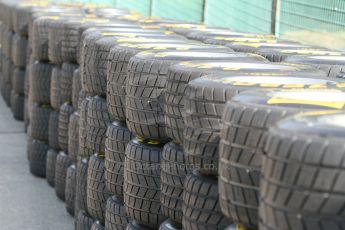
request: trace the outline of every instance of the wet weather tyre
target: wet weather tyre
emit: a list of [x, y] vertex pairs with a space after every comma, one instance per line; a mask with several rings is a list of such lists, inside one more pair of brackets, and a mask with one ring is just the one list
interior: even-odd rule
[[182, 230], [182, 225], [179, 223], [177, 223], [169, 219], [168, 219], [162, 223], [159, 228], [159, 230]]
[[73, 80], [73, 76], [74, 72], [78, 67], [78, 65], [69, 63], [63, 63], [62, 65], [60, 81], [60, 100], [63, 102], [67, 102], [72, 103], [72, 96]]
[[70, 165], [67, 170], [66, 180], [65, 195], [65, 199], [66, 209], [68, 213], [72, 216], [74, 216], [75, 206], [75, 199], [76, 181], [76, 166], [74, 165]]
[[[160, 167], [162, 146], [158, 143], [152, 144], [148, 144], [148, 142], [143, 142], [138, 139], [134, 139], [128, 143], [126, 150], [126, 154], [124, 176], [125, 181], [124, 186], [124, 201], [127, 213], [129, 217], [141, 223], [154, 228], [158, 228], [159, 226], [166, 218], [161, 212], [160, 193]], [[146, 167], [135, 167], [139, 164]], [[139, 179], [145, 177], [145, 180]]]
[[64, 33], [63, 32], [64, 24], [63, 22], [68, 18], [65, 18], [61, 17], [61, 18], [57, 20], [53, 20], [49, 23], [48, 32], [48, 55], [49, 61], [55, 64], [62, 64], [63, 62], [61, 51], [61, 47]]
[[13, 63], [9, 58], [2, 56], [2, 73], [3, 77], [2, 82], [11, 86], [13, 72], [14, 68], [14, 64]]
[[106, 204], [107, 200], [111, 195], [107, 190], [105, 185], [104, 172], [104, 160], [99, 155], [95, 154], [90, 158], [89, 163], [87, 179], [87, 209], [89, 214], [94, 218], [104, 223], [105, 216], [104, 216], [106, 208]]
[[75, 207], [75, 213], [77, 214], [81, 210], [87, 210], [87, 195], [86, 191], [87, 189], [87, 177], [88, 163], [87, 159], [82, 159], [77, 163], [76, 178], [76, 188]]
[[99, 221], [97, 221], [93, 223], [91, 229], [92, 230], [104, 230], [105, 229], [104, 226], [103, 227]]
[[24, 130], [27, 134], [29, 123], [30, 123], [29, 119], [30, 121], [29, 116], [29, 105], [28, 100], [26, 97], [24, 100]]
[[37, 104], [33, 104], [31, 108], [30, 125], [31, 130], [31, 134], [34, 139], [37, 139], [43, 141], [48, 141], [48, 132], [50, 113], [51, 115], [52, 109], [48, 106], [40, 106]]
[[260, 185], [260, 207], [259, 211], [260, 223], [260, 229], [266, 230], [277, 229], [286, 229], [288, 225], [297, 230], [320, 230], [329, 228], [336, 230], [340, 230], [345, 228], [343, 209], [345, 202], [345, 196], [343, 184], [344, 167], [340, 166], [345, 156], [345, 150], [342, 139], [344, 132], [341, 122], [333, 122], [338, 119], [344, 120], [344, 113], [332, 112], [328, 113], [316, 112], [312, 115], [297, 115], [280, 122], [270, 128], [265, 148]]
[[74, 108], [78, 108], [79, 95], [81, 90], [82, 90], [81, 85], [80, 73], [80, 69], [78, 68], [74, 71], [73, 75], [72, 90], [72, 104]]
[[51, 75], [53, 67], [53, 65], [46, 63], [36, 61], [36, 62], [31, 65], [30, 71], [30, 84], [29, 93], [32, 100], [33, 101], [37, 103], [46, 104], [50, 104], [50, 93], [51, 79]]
[[125, 154], [127, 144], [134, 136], [127, 128], [125, 124], [118, 122], [112, 122], [108, 127], [106, 135], [105, 148], [105, 176], [106, 184], [108, 191], [122, 198], [123, 196], [124, 170]]
[[32, 40], [30, 45], [32, 46], [33, 56], [34, 56], [36, 60], [48, 61], [49, 60], [48, 55], [48, 31], [51, 20], [51, 19], [43, 17], [35, 20], [32, 27], [32, 33], [31, 31], [32, 37], [29, 38]]
[[170, 143], [165, 144], [162, 153], [162, 159], [161, 180], [161, 194], [160, 199], [162, 206], [162, 212], [165, 216], [178, 223], [182, 223], [182, 204], [183, 202], [182, 197], [184, 188], [184, 184], [185, 178], [189, 171], [187, 167], [187, 161], [182, 147], [172, 142], [168, 142]]
[[[201, 169], [201, 173], [217, 175], [218, 173], [219, 154], [218, 149], [220, 138], [220, 131], [222, 127], [221, 122], [221, 117], [223, 113], [226, 102], [233, 97], [244, 90], [248, 90], [248, 86], [241, 85], [241, 80], [234, 77], [246, 69], [248, 74], [252, 73], [256, 74], [263, 73], [273, 76], [278, 76], [283, 73], [289, 76], [297, 76], [307, 79], [311, 77], [316, 79], [325, 79], [323, 73], [310, 66], [302, 65], [279, 64], [263, 63], [244, 63], [241, 70], [230, 70], [226, 72], [226, 76], [216, 75], [211, 75], [207, 78], [200, 78], [192, 80], [188, 85], [185, 96], [184, 105], [184, 122], [185, 126], [184, 135], [184, 142], [183, 146], [189, 163], [196, 166]], [[267, 88], [267, 86], [258, 83], [249, 87], [250, 89]], [[259, 81], [257, 77], [249, 77], [255, 81]], [[280, 87], [278, 82], [277, 88]], [[231, 81], [232, 76], [234, 80]]]
[[203, 176], [196, 170], [195, 170], [190, 174], [186, 177], [185, 184], [185, 189], [183, 195], [183, 207], [182, 205], [183, 214], [182, 221], [183, 229], [187, 230], [196, 229], [223, 229], [232, 223], [224, 217], [220, 209], [218, 190], [218, 185], [217, 178], [212, 176], [208, 177]]
[[91, 228], [93, 224], [93, 220], [90, 216], [89, 217], [85, 211], [81, 210], [77, 215], [76, 228], [76, 230], [91, 230]]
[[[164, 93], [164, 101], [163, 105], [164, 109], [164, 113], [165, 129], [168, 136], [177, 143], [183, 144], [185, 138], [183, 133], [185, 125], [183, 120], [185, 96], [187, 87], [189, 82], [202, 76], [208, 74], [220, 74], [226, 72], [221, 68], [214, 67], [209, 69], [201, 68], [191, 68], [190, 66], [176, 65], [169, 68]], [[265, 59], [258, 55], [239, 53], [232, 52], [234, 53], [209, 53], [209, 55], [213, 55], [208, 60], [214, 63], [217, 62], [221, 63], [223, 60], [225, 63], [238, 62], [245, 62], [249, 63], [260, 62], [265, 62]]]
[[52, 148], [50, 148], [47, 153], [46, 170], [46, 177], [48, 184], [52, 187], [56, 186], [55, 185], [55, 168], [56, 160], [58, 153], [59, 152]]
[[93, 151], [89, 148], [87, 146], [87, 122], [88, 106], [91, 100], [91, 97], [86, 97], [85, 99], [81, 101], [80, 106], [80, 111], [79, 130], [79, 152], [78, 156], [81, 158], [89, 158], [93, 153]]
[[61, 88], [60, 84], [61, 80], [61, 68], [60, 66], [56, 66], [52, 69], [51, 80], [50, 97], [50, 101], [52, 106], [55, 110], [59, 111], [60, 107], [63, 103], [63, 102], [60, 95], [61, 93]]
[[135, 222], [134, 220], [130, 222], [127, 226], [126, 230], [153, 230], [158, 228], [152, 228], [148, 226], [141, 224], [136, 221]]
[[11, 106], [11, 84], [7, 83], [5, 83], [3, 87], [4, 87], [2, 92], [3, 98], [7, 106]]
[[6, 27], [2, 32], [2, 53], [8, 57], [9, 58], [11, 58], [12, 48], [12, 37], [14, 36], [12, 31], [8, 28]]
[[28, 154], [29, 160], [29, 164], [30, 172], [34, 175], [38, 177], [45, 177], [46, 175], [46, 163], [47, 151], [49, 150], [49, 146], [45, 143], [38, 140], [33, 140], [29, 150], [29, 156]]
[[12, 81], [12, 89], [17, 93], [21, 95], [24, 95], [24, 83], [26, 79], [25, 80], [26, 74], [26, 73], [25, 69], [15, 68], [13, 72]]
[[60, 108], [59, 119], [58, 132], [58, 136], [59, 146], [63, 151], [67, 151], [68, 149], [68, 129], [70, 116], [73, 112], [73, 108], [70, 104], [66, 103], [64, 103]]
[[84, 79], [88, 92], [98, 95], [105, 96], [107, 91], [107, 71], [108, 55], [111, 47], [117, 45], [116, 39], [110, 39], [105, 37], [100, 39], [96, 41], [92, 44], [92, 48], [93, 52], [91, 52], [90, 57], [93, 61], [89, 64], [88, 73], [84, 75], [87, 77]]
[[116, 196], [113, 196], [108, 198], [106, 207], [105, 222], [105, 228], [108, 230], [125, 230], [127, 225], [130, 221], [130, 219], [127, 214], [126, 214], [124, 205], [122, 201]]
[[97, 96], [90, 99], [88, 106], [87, 113], [87, 123], [86, 127], [87, 137], [86, 145], [93, 153], [100, 152], [105, 152], [105, 141], [107, 128], [111, 121], [111, 119], [107, 109], [107, 104], [105, 99]]
[[54, 110], [50, 113], [49, 119], [48, 136], [48, 141], [50, 146], [55, 149], [59, 149], [58, 133], [59, 117], [59, 112]]
[[14, 35], [12, 41], [12, 58], [14, 65], [20, 68], [25, 68], [26, 66], [26, 61], [27, 53], [26, 55], [27, 49], [28, 41], [26, 38], [18, 36], [19, 35]]
[[69, 158], [65, 153], [61, 152], [60, 152], [57, 157], [56, 161], [55, 172], [55, 191], [58, 198], [64, 201], [65, 201], [65, 191], [66, 185], [67, 169], [71, 164], [72, 163]]
[[24, 96], [22, 96], [18, 94], [13, 90], [11, 92], [11, 108], [13, 115], [13, 117], [17, 120], [22, 121], [24, 118]]
[[79, 150], [79, 121], [80, 117], [78, 112], [74, 112], [74, 113], [70, 115], [68, 127], [68, 152], [70, 157], [73, 162], [77, 162], [78, 158]]

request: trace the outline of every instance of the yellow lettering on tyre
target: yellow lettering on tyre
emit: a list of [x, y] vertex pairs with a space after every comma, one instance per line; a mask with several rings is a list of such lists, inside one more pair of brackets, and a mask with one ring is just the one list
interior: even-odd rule
[[313, 105], [318, 106], [331, 108], [338, 109], [343, 109], [345, 105], [345, 102], [340, 101], [336, 102], [328, 101], [315, 101], [299, 99], [291, 99], [287, 98], [271, 97], [267, 102], [267, 104], [273, 105], [276, 104], [296, 104]]

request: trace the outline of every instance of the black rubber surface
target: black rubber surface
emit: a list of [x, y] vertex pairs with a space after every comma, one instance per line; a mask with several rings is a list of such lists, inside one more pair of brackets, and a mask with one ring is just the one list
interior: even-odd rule
[[87, 114], [86, 137], [86, 145], [93, 153], [100, 152], [105, 152], [105, 141], [107, 128], [111, 121], [111, 119], [107, 109], [106, 99], [96, 96], [92, 98], [88, 104]]
[[33, 102], [45, 104], [50, 104], [50, 93], [51, 79], [51, 75], [53, 67], [53, 65], [47, 63], [35, 61], [31, 66], [30, 69], [30, 86], [29, 91], [30, 97]]
[[58, 151], [52, 148], [50, 148], [47, 153], [46, 168], [46, 178], [49, 185], [53, 187], [55, 186], [55, 168], [56, 160], [58, 153]]
[[70, 165], [67, 170], [66, 180], [65, 195], [65, 199], [66, 209], [68, 213], [72, 216], [74, 216], [75, 206], [76, 178], [76, 167], [73, 163], [73, 165]]
[[131, 219], [127, 216], [123, 202], [116, 196], [113, 196], [108, 198], [106, 207], [105, 222], [105, 228], [108, 230], [125, 230], [127, 226]]
[[39, 140], [44, 141], [48, 141], [48, 131], [50, 115], [53, 111], [50, 106], [41, 106], [37, 104], [33, 104], [31, 108], [30, 121], [31, 134], [33, 138]]
[[76, 224], [76, 230], [90, 230], [94, 221], [93, 220], [90, 216], [88, 216], [86, 212], [82, 210], [78, 213]]
[[223, 229], [232, 223], [225, 218], [221, 212], [220, 208], [218, 190], [218, 183], [216, 177], [205, 177], [200, 174], [197, 170], [194, 170], [193, 173], [189, 174], [186, 179], [185, 184], [185, 190], [183, 194], [183, 204], [182, 208], [183, 212], [182, 222], [184, 230], [197, 229]]
[[95, 154], [90, 158], [88, 170], [87, 181], [87, 209], [90, 215], [94, 218], [98, 220], [102, 223], [104, 223], [105, 217], [106, 204], [107, 200], [111, 195], [107, 190], [105, 185], [104, 170], [104, 157], [100, 157], [99, 155]]
[[73, 162], [77, 162], [78, 158], [79, 150], [79, 123], [80, 117], [78, 112], [74, 112], [74, 113], [70, 115], [68, 127], [68, 151], [70, 158]]
[[65, 201], [65, 194], [66, 184], [67, 170], [68, 168], [72, 163], [69, 158], [70, 157], [63, 152], [60, 152], [57, 157], [56, 161], [55, 172], [55, 191], [58, 198], [64, 201]]
[[344, 158], [344, 150], [343, 139], [344, 131], [343, 127], [344, 113], [334, 112], [315, 112], [314, 114], [299, 116], [281, 122], [270, 130], [263, 162], [263, 172], [260, 188], [261, 197], [260, 218], [260, 230], [286, 229], [286, 225], [297, 230], [311, 230], [332, 229], [337, 230], [344, 229], [345, 225], [342, 208], [345, 203], [345, 194], [343, 188], [343, 182], [344, 167], [341, 166]]
[[58, 140], [60, 149], [67, 152], [68, 148], [68, 142], [69, 136], [68, 138], [69, 129], [68, 131], [70, 115], [72, 115], [74, 111], [72, 106], [68, 103], [63, 103], [65, 104], [61, 105], [59, 115], [58, 134]]
[[124, 169], [125, 155], [126, 147], [128, 143], [134, 136], [127, 128], [125, 124], [120, 122], [114, 122], [108, 125], [106, 134], [105, 147], [105, 177], [107, 189], [112, 193], [116, 195], [121, 198], [123, 198]]
[[59, 117], [59, 112], [58, 112], [54, 110], [52, 111], [51, 112], [49, 117], [48, 128], [48, 141], [50, 146], [55, 149], [59, 149], [58, 133]]
[[26, 55], [28, 42], [27, 38], [21, 37], [15, 34], [12, 38], [12, 49], [11, 51], [12, 55], [11, 55], [13, 62], [17, 67], [21, 68], [25, 68], [26, 64], [26, 60], [27, 54]]
[[77, 164], [76, 179], [76, 188], [75, 207], [75, 214], [79, 213], [80, 210], [87, 210], [87, 193], [86, 195], [87, 187], [87, 177], [88, 163], [87, 159], [83, 158], [85, 159], [80, 159]]
[[30, 172], [34, 175], [38, 177], [45, 177], [46, 175], [46, 158], [49, 147], [47, 144], [38, 140], [33, 140], [28, 150], [29, 164]]
[[[125, 181], [124, 186], [124, 200], [126, 211], [130, 218], [151, 227], [156, 228], [166, 219], [161, 212], [160, 195], [160, 171], [161, 153], [162, 149], [161, 145], [151, 141], [142, 141], [138, 139], [134, 139], [127, 144], [126, 153], [124, 177]], [[146, 178], [144, 180], [140, 178]]]
[[170, 143], [165, 144], [162, 151], [161, 186], [161, 194], [160, 199], [162, 206], [162, 213], [173, 221], [180, 223], [182, 223], [182, 198], [184, 187], [183, 188], [186, 175], [191, 171], [188, 167], [187, 160], [183, 151], [182, 147], [172, 142], [168, 142]]

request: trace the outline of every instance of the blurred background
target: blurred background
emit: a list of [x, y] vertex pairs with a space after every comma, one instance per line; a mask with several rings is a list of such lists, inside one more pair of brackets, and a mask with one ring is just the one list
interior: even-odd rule
[[345, 0], [113, 0], [75, 1], [69, 0], [65, 2], [85, 2], [103, 4], [120, 8], [128, 8], [139, 12], [147, 16], [160, 17], [183, 20], [187, 22], [202, 22], [208, 25], [215, 26], [227, 27], [236, 31], [259, 33], [270, 33], [282, 38], [295, 40], [306, 43], [316, 45], [321, 45], [328, 48], [337, 49], [345, 49]]

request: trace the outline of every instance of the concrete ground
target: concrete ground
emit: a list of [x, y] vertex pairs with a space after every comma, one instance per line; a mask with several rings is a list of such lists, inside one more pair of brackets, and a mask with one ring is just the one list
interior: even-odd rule
[[67, 214], [64, 203], [56, 197], [54, 189], [49, 186], [45, 179], [35, 177], [29, 172], [28, 163], [26, 155], [26, 136], [23, 123], [14, 120], [10, 110], [5, 104], [0, 96], [0, 229], [13, 230], [70, 230], [74, 229], [74, 222], [72, 217]]

